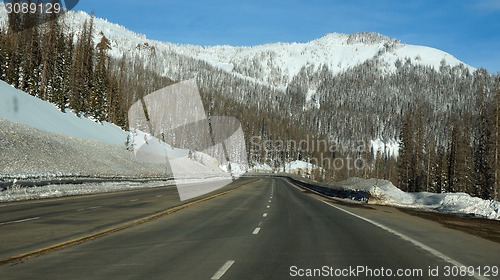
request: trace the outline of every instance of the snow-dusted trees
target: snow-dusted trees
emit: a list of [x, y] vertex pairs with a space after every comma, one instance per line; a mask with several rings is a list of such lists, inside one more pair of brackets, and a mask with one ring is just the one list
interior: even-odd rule
[[[55, 104], [64, 112], [67, 107], [76, 113], [92, 117], [98, 121], [111, 121], [125, 128], [127, 122], [126, 117], [128, 108], [136, 96], [136, 92], [144, 83], [138, 82], [140, 78], [149, 81], [149, 85], [144, 89], [151, 92], [161, 87], [170, 84], [170, 80], [164, 83], [165, 79], [154, 73], [138, 77], [135, 73], [129, 74], [131, 69], [145, 69], [142, 61], [133, 62], [125, 57], [118, 61], [112, 60], [107, 53], [111, 48], [109, 40], [101, 33], [97, 44], [93, 43], [95, 36], [93, 17], [82, 25], [81, 30], [75, 33], [68, 32], [62, 18], [53, 18], [44, 24], [36, 24], [37, 20], [49, 15], [31, 14], [23, 18], [16, 14], [9, 15], [8, 27], [0, 31], [0, 78], [16, 87], [42, 99], [47, 100]], [[128, 87], [128, 91], [123, 90]]]
[[94, 68], [94, 54], [95, 52], [93, 42], [93, 15], [89, 22], [85, 21], [81, 33], [75, 46], [74, 54], [70, 71], [70, 86], [69, 84], [70, 107], [79, 114], [89, 114], [91, 110], [92, 91], [94, 87], [93, 83], [94, 74], [93, 76]]

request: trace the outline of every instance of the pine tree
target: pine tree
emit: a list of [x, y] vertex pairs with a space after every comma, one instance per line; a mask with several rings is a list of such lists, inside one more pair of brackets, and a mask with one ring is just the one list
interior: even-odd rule
[[78, 114], [86, 114], [90, 113], [90, 106], [92, 98], [91, 92], [93, 88], [93, 68], [94, 50], [92, 41], [93, 39], [93, 17], [91, 17], [90, 25], [85, 21], [82, 28], [82, 32], [76, 44], [70, 73], [70, 83], [69, 87], [70, 103], [70, 107]]
[[413, 135], [413, 124], [411, 115], [408, 111], [404, 113], [403, 122], [400, 134], [400, 144], [398, 164], [399, 182], [399, 186], [401, 190], [409, 192], [414, 190], [414, 172], [415, 168], [414, 159], [414, 151], [415, 151]]
[[96, 45], [97, 50], [95, 70], [94, 71], [92, 96], [91, 97], [91, 114], [96, 120], [103, 121], [107, 118], [108, 95], [110, 90], [110, 83], [108, 67], [108, 62], [107, 51], [111, 49], [109, 40], [101, 33], [101, 38], [100, 42]]
[[436, 156], [434, 167], [435, 173], [433, 178], [435, 186], [435, 193], [442, 193], [449, 189], [448, 186], [448, 163], [445, 146], [438, 146]]
[[38, 23], [40, 20], [40, 13], [28, 13], [24, 14], [22, 22], [23, 28], [21, 32], [21, 42], [24, 55], [20, 65], [19, 88], [35, 96], [39, 97], [40, 83], [40, 76], [41, 54], [40, 37], [41, 39]]
[[473, 184], [472, 173], [472, 149], [470, 143], [470, 136], [468, 128], [458, 124], [458, 120], [455, 120], [453, 126], [451, 138], [449, 146], [448, 163], [448, 179], [447, 192], [471, 192], [470, 188]]
[[58, 39], [64, 36], [61, 33], [61, 29], [59, 25], [57, 14], [53, 13], [52, 14], [44, 15], [51, 18], [48, 22], [49, 30], [43, 35], [44, 39], [41, 57], [41, 63], [40, 92], [40, 97], [45, 100], [55, 101], [57, 98], [52, 97], [55, 86], [56, 87], [61, 85], [54, 85], [55, 74], [57, 65], [53, 62], [62, 63], [58, 59]]
[[500, 200], [500, 164], [499, 160], [500, 154], [500, 74], [496, 79], [495, 88], [496, 86], [494, 101], [494, 116], [493, 139], [494, 146], [493, 148], [494, 158], [493, 162], [494, 174], [493, 199]]
[[413, 166], [414, 164], [413, 171], [413, 176], [414, 186], [411, 192], [419, 192], [423, 191], [424, 177], [424, 139], [423, 117], [420, 111], [415, 118], [415, 138], [414, 147]]
[[493, 167], [494, 162], [491, 154], [494, 151], [492, 130], [494, 127], [490, 120], [495, 120], [489, 117], [488, 109], [484, 101], [480, 101], [480, 109], [479, 116], [477, 116], [476, 121], [474, 139], [474, 182], [475, 180], [474, 188], [470, 190], [470, 194], [486, 199], [490, 199], [493, 195], [494, 180]]

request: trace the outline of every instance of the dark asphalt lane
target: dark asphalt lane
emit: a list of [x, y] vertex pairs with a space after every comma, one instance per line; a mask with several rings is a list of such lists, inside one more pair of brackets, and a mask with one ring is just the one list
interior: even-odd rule
[[[144, 217], [197, 199], [181, 202], [175, 186], [161, 187], [119, 192], [63, 198], [0, 204], [0, 260], [8, 257], [55, 244], [60, 242], [85, 236], [126, 222]], [[226, 191], [252, 181], [260, 180], [256, 178], [241, 178], [232, 184], [213, 193]], [[205, 183], [194, 183], [198, 187], [211, 187], [211, 182]]]
[[[133, 227], [108, 236], [21, 262], [0, 267], [0, 279], [7, 279], [310, 279], [298, 276], [304, 273], [346, 273], [347, 277], [316, 277], [311, 279], [471, 279], [475, 277], [445, 277], [446, 268], [457, 264], [490, 266], [500, 264], [500, 245], [465, 234], [455, 234], [453, 230], [443, 228], [438, 224], [405, 214], [396, 210], [385, 211], [375, 207], [351, 207], [325, 204], [323, 200], [290, 184], [284, 179], [263, 178], [247, 184], [237, 190], [138, 226]], [[390, 272], [420, 274], [403, 277], [372, 276]], [[438, 269], [439, 277], [429, 276], [429, 268]], [[447, 250], [448, 246], [463, 247], [463, 251], [455, 248]], [[469, 247], [461, 242], [470, 242], [475, 248]], [[486, 279], [497, 279], [500, 277], [487, 277]], [[360, 272], [361, 267], [369, 271]], [[476, 274], [475, 279], [485, 279], [480, 277]], [[445, 247], [436, 240], [442, 240]]]

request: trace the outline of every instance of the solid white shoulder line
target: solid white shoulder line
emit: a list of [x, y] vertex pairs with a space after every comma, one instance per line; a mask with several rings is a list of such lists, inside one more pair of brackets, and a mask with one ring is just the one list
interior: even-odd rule
[[[464, 267], [466, 266], [457, 261], [430, 247], [416, 240], [401, 233], [381, 224], [366, 218], [350, 212], [325, 201], [321, 201], [330, 206], [348, 214], [358, 218], [374, 225], [399, 237], [404, 240], [408, 241], [418, 247], [451, 264], [458, 267]], [[474, 278], [480, 280], [487, 280], [489, 279], [478, 275], [474, 275]]]

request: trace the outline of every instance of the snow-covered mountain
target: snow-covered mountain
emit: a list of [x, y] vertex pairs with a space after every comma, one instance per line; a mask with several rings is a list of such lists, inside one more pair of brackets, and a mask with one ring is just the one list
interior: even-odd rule
[[[394, 72], [398, 60], [403, 63], [408, 61], [416, 65], [426, 65], [438, 69], [444, 63], [450, 66], [456, 66], [463, 63], [448, 53], [429, 47], [404, 44], [397, 40], [375, 33], [366, 33], [344, 34], [332, 33], [306, 43], [277, 43], [250, 47], [181, 45], [172, 43], [155, 41], [147, 39], [145, 35], [137, 34], [117, 24], [111, 23], [104, 19], [96, 18], [94, 22], [95, 34], [103, 33], [111, 42], [112, 49], [109, 54], [117, 58], [127, 55], [127, 57], [141, 57], [153, 64], [158, 72], [174, 80], [178, 79], [178, 75], [182, 59], [188, 58], [204, 62], [211, 66], [242, 78], [279, 89], [284, 90], [303, 67], [312, 67], [315, 71], [326, 65], [335, 75], [348, 69], [369, 61], [376, 61], [381, 73]], [[69, 28], [77, 34], [85, 21], [90, 19], [89, 15], [83, 12], [69, 12], [65, 17], [65, 22]], [[96, 43], [101, 39], [99, 35], [95, 37]], [[470, 70], [475, 69], [467, 65]], [[0, 14], [3, 19], [5, 14]]]

